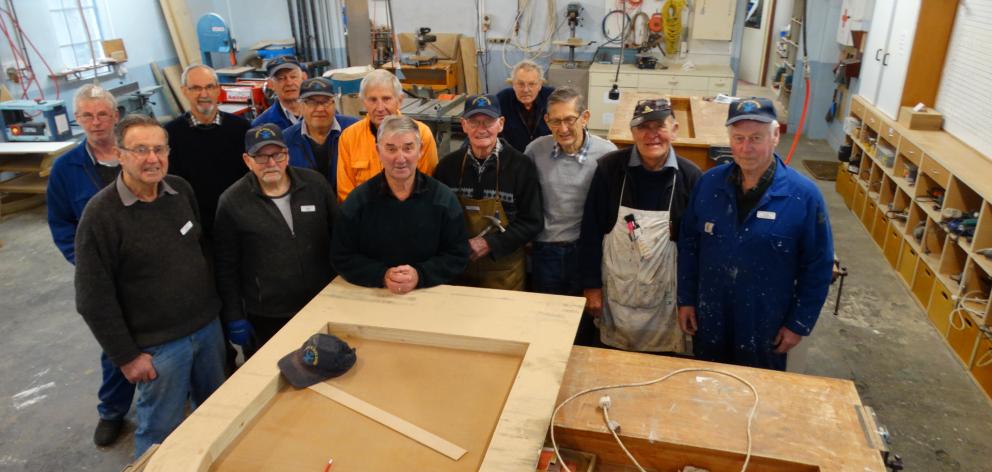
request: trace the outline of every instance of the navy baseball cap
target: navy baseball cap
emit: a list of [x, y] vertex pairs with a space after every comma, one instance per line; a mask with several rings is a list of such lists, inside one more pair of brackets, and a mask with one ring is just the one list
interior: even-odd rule
[[296, 388], [304, 388], [344, 374], [353, 367], [357, 359], [354, 349], [338, 337], [327, 334], [316, 334], [307, 339], [301, 348], [289, 353], [278, 361], [278, 366], [283, 376]]
[[337, 97], [335, 92], [332, 83], [329, 79], [321, 77], [317, 77], [304, 80], [301, 86], [300, 98], [301, 100], [311, 96], [322, 96]]
[[263, 147], [270, 144], [274, 144], [286, 148], [288, 148], [284, 142], [281, 129], [276, 125], [271, 123], [267, 123], [251, 129], [245, 134], [245, 147], [247, 154], [254, 155]]
[[499, 118], [501, 115], [501, 110], [498, 101], [494, 95], [478, 95], [471, 96], [466, 100], [462, 117], [467, 119], [478, 114], [482, 114], [494, 118]]
[[739, 121], [746, 120], [757, 121], [767, 123], [777, 120], [777, 115], [772, 101], [766, 98], [752, 97], [739, 99], [729, 105], [727, 120], [725, 124], [728, 126]]
[[286, 69], [296, 68], [302, 71], [302, 67], [299, 62], [294, 56], [285, 55], [283, 56], [277, 56], [266, 63], [266, 70], [269, 77], [274, 77], [278, 71]]
[[638, 101], [636, 105], [629, 125], [631, 128], [636, 127], [646, 122], [653, 121], [661, 121], [672, 115], [671, 102], [665, 98], [658, 98], [656, 99], [647, 99]]

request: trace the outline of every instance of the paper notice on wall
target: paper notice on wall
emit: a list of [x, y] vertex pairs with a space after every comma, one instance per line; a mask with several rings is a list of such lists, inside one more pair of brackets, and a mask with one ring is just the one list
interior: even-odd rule
[[874, 0], [843, 0], [841, 8], [836, 41], [843, 46], [853, 46], [853, 39], [851, 31], [862, 31], [866, 30], [866, 23], [871, 20], [872, 13], [874, 8]]
[[603, 113], [602, 117], [602, 121], [604, 125], [609, 126], [611, 126], [613, 122], [614, 118], [614, 113]]
[[66, 114], [60, 114], [55, 116], [56, 135], [60, 135], [69, 130], [69, 123]]

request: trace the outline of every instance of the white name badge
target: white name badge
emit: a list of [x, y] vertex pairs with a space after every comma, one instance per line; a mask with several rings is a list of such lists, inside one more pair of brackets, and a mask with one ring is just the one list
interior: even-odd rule
[[758, 211], [756, 216], [760, 219], [775, 220], [776, 218], [776, 214], [775, 212], [765, 211]]
[[477, 211], [475, 212], [481, 211], [480, 207], [476, 205], [466, 205], [465, 208], [466, 211]]
[[308, 212], [313, 212], [317, 211], [315, 205], [303, 205], [300, 207], [300, 211], [305, 213]]
[[192, 221], [187, 221], [182, 227], [180, 230], [181, 235], [185, 235], [192, 229], [193, 225]]
[[704, 231], [708, 234], [713, 234], [714, 223], [710, 222], [706, 222], [705, 224], [704, 222]]

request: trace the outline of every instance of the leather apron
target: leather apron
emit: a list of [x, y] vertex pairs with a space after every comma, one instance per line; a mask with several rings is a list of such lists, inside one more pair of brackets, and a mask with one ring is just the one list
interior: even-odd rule
[[[491, 253], [474, 261], [470, 261], [466, 270], [459, 279], [460, 284], [488, 288], [514, 290], [523, 290], [525, 286], [525, 253], [522, 247], [512, 253], [496, 260]], [[497, 153], [496, 160], [496, 177], [495, 198], [473, 199], [459, 195], [458, 200], [462, 207], [469, 235], [473, 238], [491, 226], [491, 222], [483, 216], [491, 216], [497, 218], [505, 228], [510, 224], [500, 199], [499, 158]], [[467, 151], [463, 157], [458, 187], [461, 188], [467, 160], [469, 156]], [[487, 234], [493, 234], [500, 231], [496, 228], [491, 228]]]
[[[670, 216], [678, 172], [674, 172], [669, 208], [664, 211], [646, 211], [620, 206], [614, 228], [604, 237], [602, 271], [604, 300], [602, 316], [596, 320], [604, 344], [621, 349], [634, 351], [686, 353], [687, 347], [685, 337], [677, 324], [676, 273], [677, 246], [670, 238]], [[626, 174], [620, 191], [622, 197], [626, 181]]]

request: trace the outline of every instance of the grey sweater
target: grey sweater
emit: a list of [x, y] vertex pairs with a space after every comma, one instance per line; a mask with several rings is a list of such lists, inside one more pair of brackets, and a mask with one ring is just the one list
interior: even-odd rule
[[93, 197], [84, 210], [75, 239], [77, 261], [75, 279], [77, 309], [112, 362], [119, 367], [136, 358], [144, 348], [165, 343], [191, 334], [216, 318], [220, 309], [220, 302], [204, 249], [197, 203], [191, 186], [180, 177], [167, 176], [165, 181], [176, 193], [168, 193], [160, 183], [160, 196], [153, 202], [138, 202], [125, 207], [117, 184], [108, 185]]

